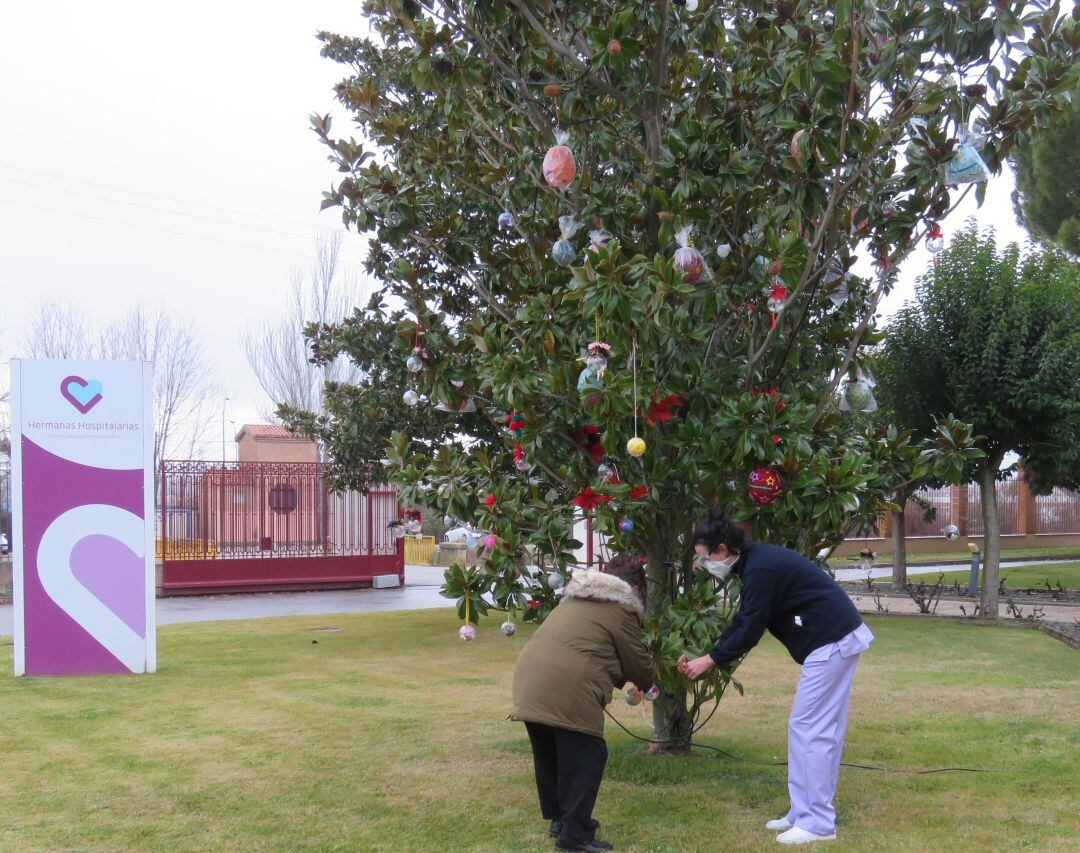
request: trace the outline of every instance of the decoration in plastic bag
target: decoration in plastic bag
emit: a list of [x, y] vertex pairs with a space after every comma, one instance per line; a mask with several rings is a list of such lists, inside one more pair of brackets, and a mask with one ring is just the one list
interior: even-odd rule
[[500, 633], [507, 638], [515, 636], [517, 631], [516, 624], [512, 621], [509, 620], [502, 623], [500, 627]]
[[612, 482], [617, 476], [617, 469], [607, 457], [602, 461], [597, 469], [597, 473], [603, 483]]
[[644, 695], [638, 688], [635, 687], [631, 688], [627, 688], [624, 692], [624, 699], [627, 704], [631, 706], [637, 706], [643, 701]]
[[780, 497], [782, 486], [782, 482], [778, 474], [774, 469], [766, 467], [760, 467], [753, 470], [749, 476], [747, 484], [749, 498], [756, 504], [763, 506], [775, 503]]
[[462, 626], [459, 630], [459, 637], [466, 642], [474, 640], [476, 636], [476, 628], [470, 624]]
[[570, 240], [581, 227], [581, 223], [577, 221], [574, 215], [570, 214], [559, 217], [560, 239], [554, 243], [551, 252], [553, 260], [560, 265], [567, 266], [573, 263], [577, 256], [577, 252]]
[[602, 220], [597, 219], [594, 224], [594, 229], [589, 231], [590, 245], [590, 251], [597, 252], [601, 249], [606, 248], [607, 241], [611, 239], [613, 235], [604, 228]]
[[420, 398], [417, 392], [412, 389], [407, 389], [403, 395], [403, 402], [410, 407], [415, 407], [420, 403]]
[[548, 184], [559, 189], [564, 189], [571, 185], [576, 175], [576, 165], [572, 152], [566, 143], [569, 139], [569, 133], [558, 127], [555, 131], [556, 145], [548, 149], [543, 160], [542, 169], [544, 177]]
[[948, 185], [957, 185], [966, 183], [985, 182], [990, 178], [990, 171], [973, 142], [973, 137], [966, 131], [962, 131], [958, 138], [956, 150], [948, 162], [942, 167], [944, 182]]
[[551, 589], [556, 590], [561, 589], [565, 584], [564, 576], [557, 572], [553, 572], [547, 576], [547, 581], [548, 585]]
[[937, 267], [937, 255], [945, 248], [945, 241], [941, 227], [939, 223], [935, 223], [928, 232], [924, 244], [927, 250], [932, 254], [934, 266]]
[[387, 528], [391, 531], [391, 534], [394, 539], [403, 539], [406, 534], [406, 529], [404, 524], [399, 520], [394, 519], [387, 524]]
[[721, 260], [726, 259], [730, 255], [732, 248], [729, 243], [724, 243], [717, 246], [716, 253]]
[[954, 524], [950, 524], [944, 527], [943, 534], [947, 540], [954, 540], [960, 537], [960, 530], [958, 526]]
[[587, 345], [586, 350], [585, 362], [587, 367], [592, 370], [599, 378], [603, 378], [607, 368], [608, 364], [607, 358], [610, 354], [612, 349], [610, 345], [604, 342], [598, 341], [594, 341]]
[[826, 288], [827, 296], [837, 308], [841, 307], [850, 297], [848, 285], [851, 275], [844, 267], [840, 259], [835, 259], [824, 274], [822, 281]]
[[519, 444], [516, 444], [514, 448], [513, 455], [515, 468], [519, 471], [526, 472], [531, 469], [531, 464], [527, 461], [523, 447]]
[[660, 696], [660, 690], [658, 686], [654, 684], [644, 695], [645, 700], [651, 702], [655, 701]]
[[839, 407], [840, 411], [871, 412], [878, 408], [870, 383], [862, 379], [851, 379], [846, 381], [842, 392]]
[[691, 225], [686, 225], [675, 235], [679, 246], [674, 255], [673, 261], [675, 270], [681, 273], [685, 282], [692, 283], [708, 279], [710, 275], [703, 257], [698, 249], [694, 247], [691, 235], [693, 229]]
[[514, 228], [515, 222], [513, 215], [508, 211], [504, 211], [499, 214], [498, 219], [498, 225], [500, 229], [507, 230]]

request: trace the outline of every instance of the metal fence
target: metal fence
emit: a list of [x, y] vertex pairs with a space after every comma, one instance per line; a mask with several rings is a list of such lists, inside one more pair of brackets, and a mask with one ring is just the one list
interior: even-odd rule
[[164, 461], [159, 471], [157, 518], [164, 591], [175, 593], [234, 591], [247, 588], [301, 589], [369, 584], [374, 574], [397, 574], [404, 578], [404, 550], [387, 525], [399, 515], [396, 489], [373, 490], [368, 494], [330, 491], [319, 463], [289, 463]]
[[907, 537], [930, 537], [943, 535], [945, 526], [956, 522], [953, 516], [953, 505], [951, 488], [921, 489], [915, 497], [906, 503], [904, 515], [905, 521], [905, 533]]
[[0, 556], [5, 556], [13, 546], [12, 517], [12, 502], [13, 498], [11, 476], [10, 461], [7, 456], [0, 456], [0, 535]]
[[1063, 534], [1080, 533], [1080, 493], [1063, 489], [1056, 489], [1048, 495], [1035, 496], [1035, 515], [1036, 533], [1045, 534]]
[[[995, 487], [996, 493], [1000, 535], [1014, 535], [1020, 533], [1019, 502], [1019, 491], [1020, 481], [1016, 478], [997, 482]], [[981, 486], [976, 483], [968, 483], [967, 488], [968, 512], [968, 534], [975, 536], [984, 535], [984, 526], [981, 507]]]

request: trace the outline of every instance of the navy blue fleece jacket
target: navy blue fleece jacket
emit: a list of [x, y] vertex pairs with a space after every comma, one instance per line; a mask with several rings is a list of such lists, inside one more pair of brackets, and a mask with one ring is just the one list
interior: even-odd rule
[[717, 665], [722, 665], [743, 655], [755, 646], [767, 629], [783, 644], [797, 663], [802, 664], [812, 651], [844, 637], [862, 623], [860, 615], [844, 591], [819, 567], [800, 554], [785, 548], [754, 543], [742, 553], [731, 572], [741, 579], [740, 608], [717, 642], [710, 654]]

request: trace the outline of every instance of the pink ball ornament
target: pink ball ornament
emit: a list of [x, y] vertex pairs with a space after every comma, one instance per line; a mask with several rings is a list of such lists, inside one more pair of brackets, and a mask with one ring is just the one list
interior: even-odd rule
[[472, 641], [476, 636], [476, 628], [470, 624], [462, 626], [459, 630], [459, 638], [465, 641]]
[[489, 550], [493, 550], [496, 546], [497, 542], [497, 538], [493, 534], [489, 534], [484, 537], [483, 542], [485, 549]]
[[624, 698], [627, 704], [631, 706], [636, 706], [640, 704], [643, 699], [643, 694], [638, 688], [629, 688], [624, 691]]
[[645, 700], [651, 702], [655, 701], [659, 697], [660, 693], [660, 689], [657, 685], [653, 685], [644, 695]]

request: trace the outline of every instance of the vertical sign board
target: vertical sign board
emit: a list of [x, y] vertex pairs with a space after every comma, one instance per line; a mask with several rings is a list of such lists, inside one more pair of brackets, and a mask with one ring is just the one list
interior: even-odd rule
[[34, 360], [12, 360], [13, 431], [12, 457], [14, 556], [14, 675], [63, 675], [150, 672], [156, 669], [153, 485], [152, 364], [139, 362]]

